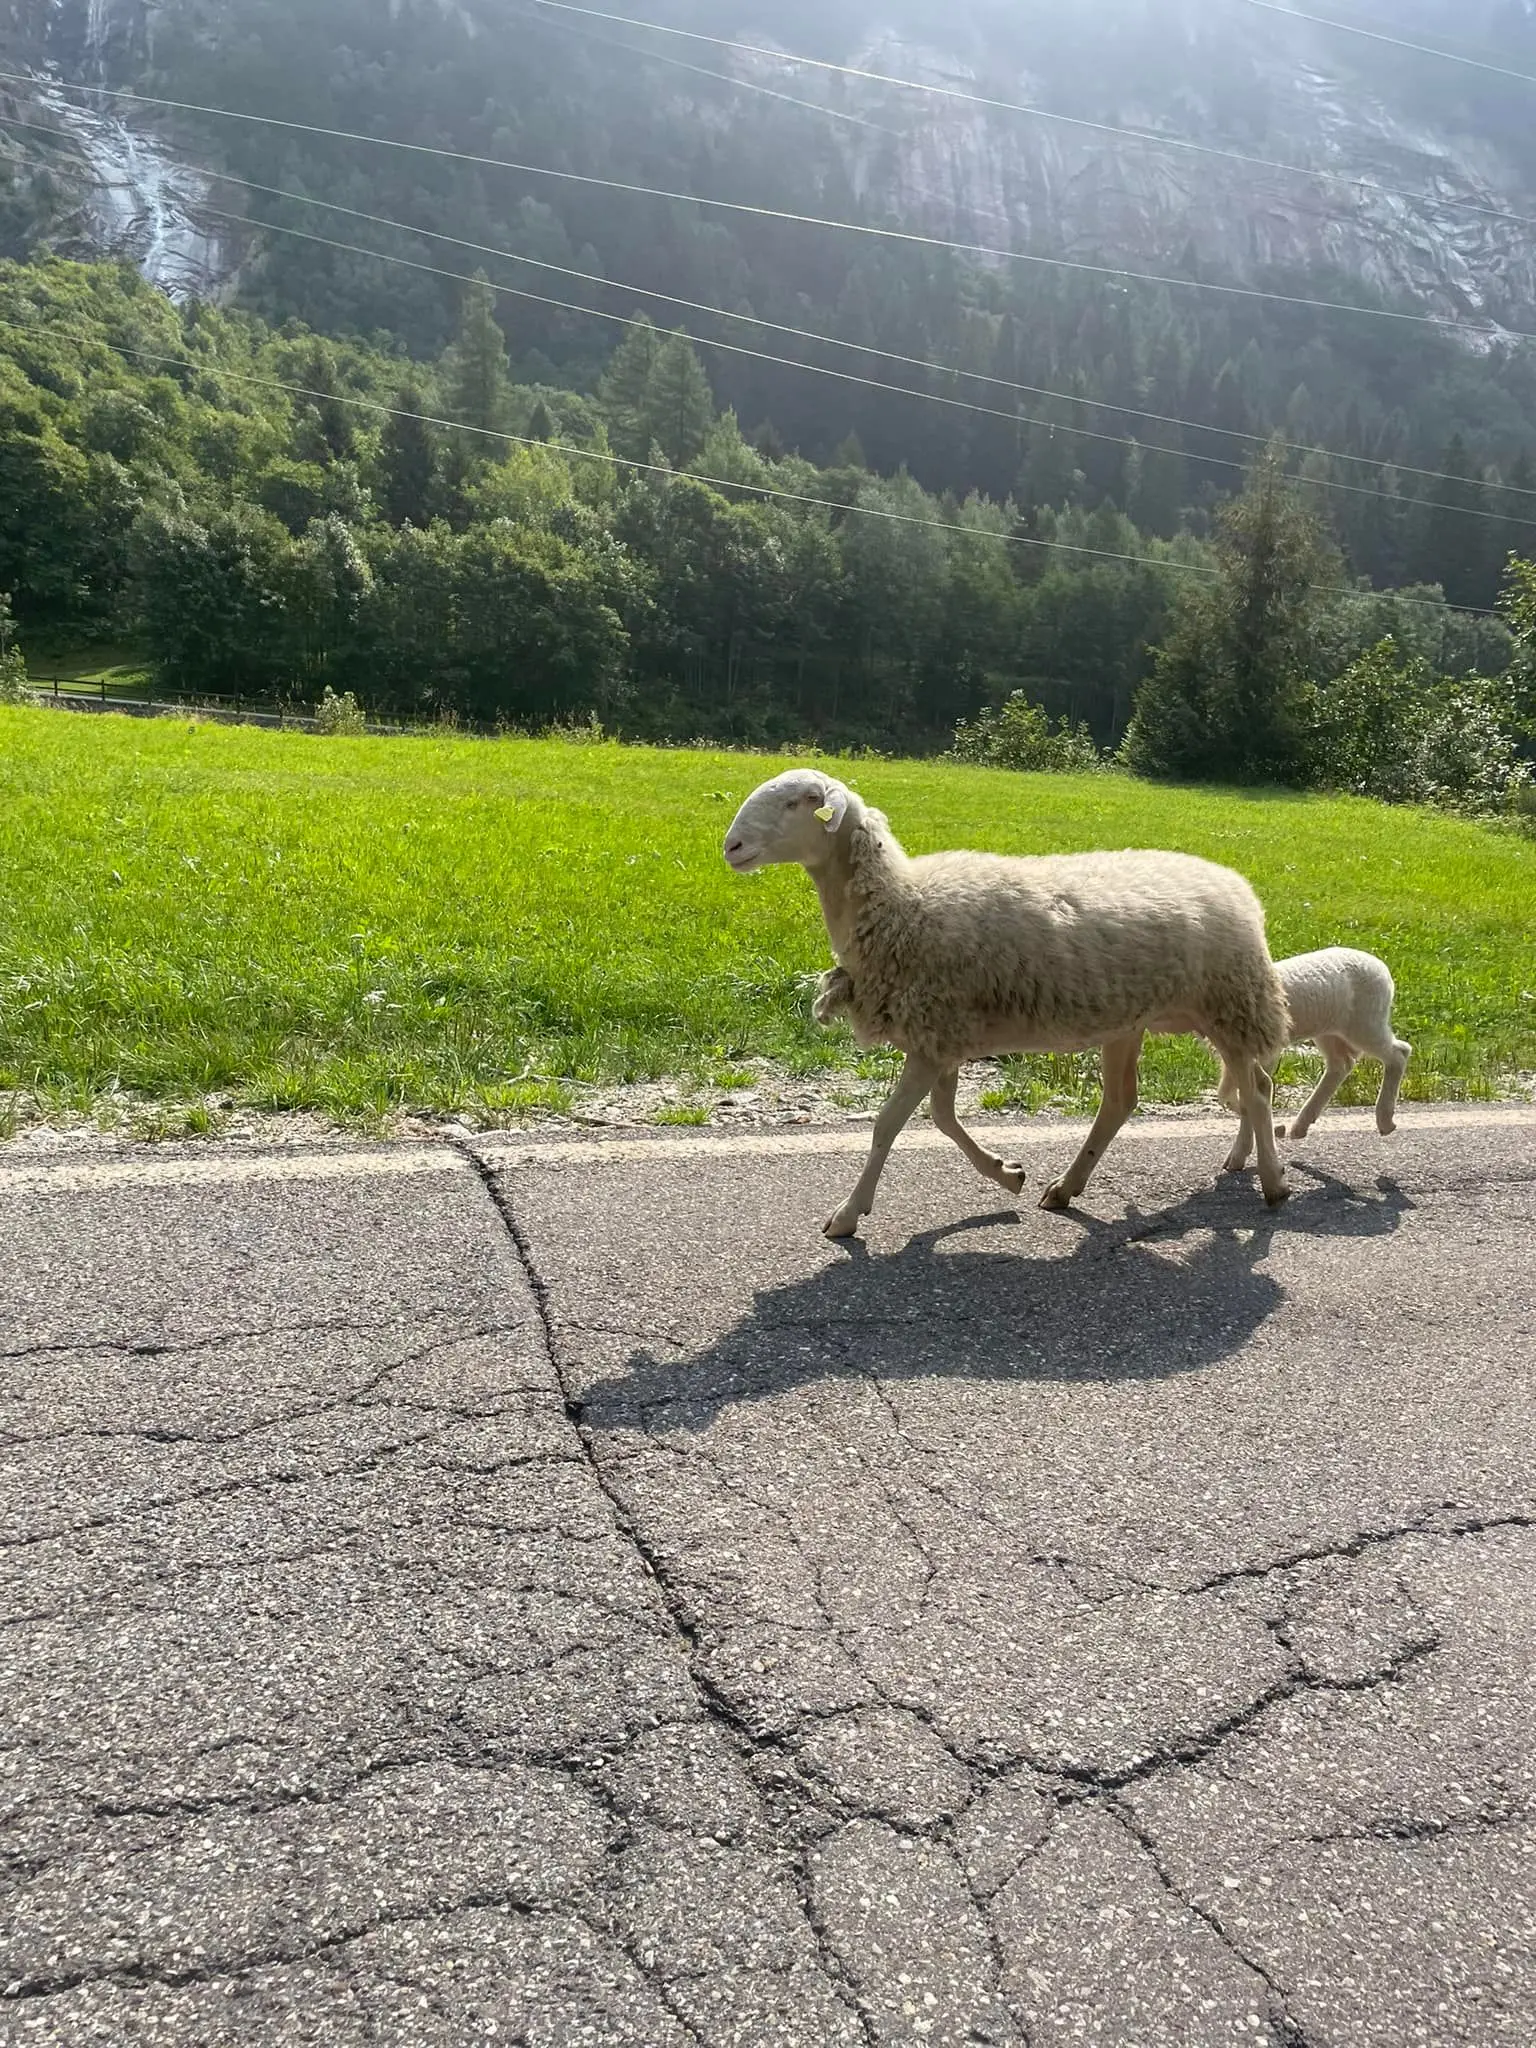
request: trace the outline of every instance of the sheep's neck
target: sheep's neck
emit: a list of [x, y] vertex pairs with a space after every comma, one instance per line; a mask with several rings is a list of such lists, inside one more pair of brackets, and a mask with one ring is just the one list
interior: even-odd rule
[[816, 887], [833, 955], [846, 965], [853, 941], [856, 916], [856, 908], [851, 887], [851, 876], [845, 859], [827, 863], [811, 872]]
[[[854, 973], [858, 967], [856, 938], [858, 925], [872, 892], [882, 898], [902, 887], [907, 859], [898, 845], [887, 837], [868, 838], [855, 861], [851, 841], [836, 840], [829, 849], [828, 857], [810, 870], [819, 898], [832, 950], [839, 963]], [[872, 829], [866, 825], [859, 828], [867, 833]]]
[[808, 870], [815, 885], [834, 957], [846, 965], [853, 940], [857, 911], [852, 884], [852, 866], [847, 845], [835, 839], [827, 848], [827, 857]]

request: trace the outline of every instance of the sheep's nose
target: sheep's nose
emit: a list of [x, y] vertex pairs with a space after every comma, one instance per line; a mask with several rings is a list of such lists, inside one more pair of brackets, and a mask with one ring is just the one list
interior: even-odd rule
[[725, 848], [725, 852], [728, 858], [744, 851], [744, 841], [740, 836], [730, 839]]

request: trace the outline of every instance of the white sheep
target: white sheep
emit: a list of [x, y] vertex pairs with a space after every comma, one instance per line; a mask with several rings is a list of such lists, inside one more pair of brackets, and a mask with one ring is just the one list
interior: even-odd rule
[[[1289, 1129], [1293, 1142], [1304, 1138], [1361, 1056], [1382, 1061], [1383, 1079], [1376, 1105], [1376, 1123], [1383, 1136], [1395, 1131], [1395, 1107], [1412, 1045], [1394, 1035], [1391, 1018], [1396, 989], [1387, 964], [1372, 954], [1350, 948], [1331, 948], [1291, 957], [1276, 963], [1292, 1018], [1291, 1044], [1315, 1042], [1328, 1061], [1321, 1081]], [[1237, 1078], [1224, 1067], [1219, 1090], [1220, 1100], [1243, 1117], [1228, 1165], [1236, 1171], [1245, 1166], [1252, 1147], [1248, 1120], [1240, 1105]], [[1286, 1136], [1285, 1125], [1276, 1126], [1276, 1136]]]
[[1043, 1208], [1063, 1209], [1085, 1189], [1096, 1163], [1137, 1104], [1137, 1065], [1145, 1033], [1195, 1031], [1207, 1036], [1226, 1062], [1255, 1132], [1261, 1185], [1271, 1205], [1288, 1194], [1274, 1136], [1267, 1070], [1290, 1035], [1290, 1018], [1265, 940], [1263, 911], [1249, 884], [1230, 870], [1178, 853], [1134, 852], [1019, 858], [956, 851], [909, 859], [880, 813], [824, 772], [795, 769], [761, 786], [745, 802], [725, 837], [724, 858], [738, 874], [785, 862], [804, 865], [816, 886], [839, 972], [823, 978], [816, 1011], [824, 1018], [846, 1010], [861, 1043], [890, 1043], [906, 1055], [901, 1078], [877, 1119], [869, 1159], [852, 1194], [826, 1225], [827, 1235], [847, 1238], [871, 1210], [880, 1175], [895, 1138], [927, 1095], [934, 1123], [984, 1176], [1017, 1193], [1025, 1170], [985, 1150], [963, 1129], [954, 1110], [959, 1068], [969, 1060], [1011, 1053], [1103, 1049], [1104, 1089], [1100, 1111], [1075, 1161], [1042, 1198]]

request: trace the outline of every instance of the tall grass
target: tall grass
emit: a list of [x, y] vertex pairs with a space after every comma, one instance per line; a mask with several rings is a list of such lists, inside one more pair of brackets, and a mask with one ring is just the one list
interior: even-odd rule
[[[115, 1087], [166, 1100], [222, 1092], [257, 1106], [314, 1108], [342, 1118], [375, 1117], [405, 1106], [505, 1115], [560, 1096], [561, 1083], [705, 1071], [760, 1056], [803, 1070], [850, 1060], [849, 1042], [809, 1024], [805, 981], [828, 960], [814, 894], [798, 871], [734, 879], [718, 857], [724, 825], [748, 788], [783, 764], [768, 758], [517, 740], [347, 739], [24, 709], [0, 712], [0, 1087], [78, 1106]], [[1490, 1094], [1515, 1070], [1536, 1068], [1536, 845], [1445, 818], [1346, 800], [1164, 789], [1116, 777], [1034, 778], [944, 764], [890, 763], [847, 768], [915, 852], [958, 843], [1018, 852], [1161, 844], [1228, 861], [1250, 876], [1267, 903], [1276, 951], [1350, 941], [1384, 953], [1400, 980], [1400, 1027], [1416, 1044], [1410, 1095]], [[1211, 1062], [1185, 1041], [1150, 1047], [1144, 1085], [1149, 1099], [1188, 1100], [1209, 1083]], [[1019, 1062], [1001, 1092], [1026, 1102], [1080, 1099], [1083, 1063]]]

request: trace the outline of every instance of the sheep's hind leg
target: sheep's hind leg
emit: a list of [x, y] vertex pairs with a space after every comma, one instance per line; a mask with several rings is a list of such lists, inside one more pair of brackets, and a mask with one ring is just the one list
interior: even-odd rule
[[1247, 1113], [1240, 1108], [1238, 1131], [1223, 1167], [1223, 1172], [1235, 1174], [1243, 1172], [1246, 1168], [1253, 1149], [1252, 1131]]
[[1136, 1107], [1138, 1098], [1137, 1071], [1144, 1034], [1138, 1032], [1108, 1039], [1102, 1047], [1103, 1093], [1100, 1107], [1085, 1144], [1066, 1173], [1046, 1190], [1039, 1206], [1049, 1210], [1064, 1210], [1083, 1192], [1099, 1160]]
[[956, 1096], [959, 1074], [958, 1067], [942, 1072], [931, 1089], [930, 1112], [934, 1127], [954, 1142], [983, 1177], [998, 1184], [1010, 1193], [1019, 1193], [1027, 1174], [1022, 1164], [1006, 1161], [982, 1147], [961, 1124], [956, 1111]]
[[1331, 1034], [1319, 1038], [1318, 1042], [1327, 1060], [1325, 1071], [1313, 1093], [1292, 1123], [1290, 1132], [1291, 1142], [1298, 1142], [1306, 1136], [1322, 1111], [1333, 1099], [1355, 1064], [1355, 1054], [1350, 1045], [1340, 1037]]
[[1412, 1049], [1411, 1044], [1393, 1037], [1390, 1050], [1384, 1057], [1383, 1083], [1376, 1105], [1376, 1119], [1381, 1135], [1390, 1135], [1396, 1128], [1395, 1117], [1398, 1095]]
[[849, 1198], [824, 1226], [825, 1234], [835, 1240], [855, 1236], [861, 1218], [872, 1211], [875, 1192], [889, 1153], [896, 1139], [938, 1079], [938, 1068], [908, 1055], [899, 1081], [876, 1119], [870, 1152], [863, 1173]]
[[1259, 1178], [1266, 1201], [1273, 1208], [1288, 1199], [1290, 1190], [1286, 1183], [1284, 1167], [1277, 1148], [1270, 1077], [1256, 1060], [1250, 1059], [1241, 1064], [1241, 1100], [1244, 1116], [1255, 1136]]

